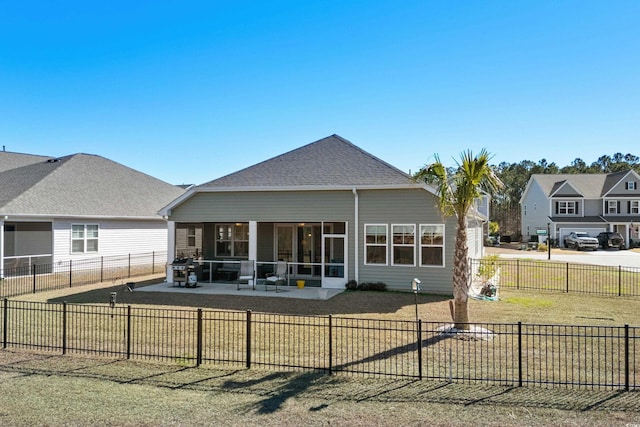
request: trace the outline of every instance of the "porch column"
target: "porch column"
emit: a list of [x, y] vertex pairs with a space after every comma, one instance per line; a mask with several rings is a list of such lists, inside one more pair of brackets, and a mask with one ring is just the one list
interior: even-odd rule
[[249, 221], [249, 242], [248, 255], [248, 259], [257, 261], [257, 221]]
[[5, 222], [3, 218], [0, 218], [0, 279], [4, 279], [4, 224]]
[[168, 221], [168, 231], [167, 254], [166, 277], [166, 281], [169, 283], [173, 283], [173, 272], [171, 268], [170, 264], [175, 256], [175, 221]]

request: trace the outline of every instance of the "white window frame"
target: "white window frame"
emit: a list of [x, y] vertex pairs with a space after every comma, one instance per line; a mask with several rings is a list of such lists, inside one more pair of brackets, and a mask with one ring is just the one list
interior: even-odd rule
[[[416, 267], [416, 234], [417, 228], [415, 224], [391, 224], [391, 257], [393, 266], [410, 267]], [[413, 259], [411, 264], [400, 264], [396, 263], [395, 254], [395, 248], [411, 248], [413, 253]], [[410, 236], [412, 237], [412, 243], [395, 243], [395, 227], [411, 227], [413, 232], [412, 235], [403, 233], [403, 238]]]
[[558, 201], [558, 215], [577, 215], [577, 201]]
[[[420, 267], [445, 267], [445, 224], [419, 224], [419, 263]], [[423, 228], [427, 227], [436, 227], [441, 228], [442, 238], [442, 244], [424, 244], [422, 240], [423, 234]], [[441, 248], [442, 252], [442, 264], [422, 264], [422, 254], [423, 248], [435, 248]]]
[[636, 188], [636, 182], [634, 181], [627, 181], [625, 186], [626, 190], [635, 190]]
[[[70, 254], [93, 253], [99, 253], [99, 239], [100, 231], [99, 224], [95, 224], [91, 223], [87, 224], [75, 223], [71, 224], [70, 243]], [[81, 236], [76, 238], [74, 235], [74, 228], [78, 227], [82, 227]], [[74, 250], [74, 242], [82, 242], [82, 250]], [[88, 248], [90, 242], [95, 242], [95, 249], [88, 249]], [[89, 236], [89, 232], [95, 229], [95, 236]]]
[[619, 214], [618, 209], [618, 201], [616, 200], [608, 200], [607, 203], [607, 209], [606, 213], [609, 214]]
[[[364, 224], [364, 264], [367, 265], [379, 265], [377, 266], [385, 265], [385, 266], [389, 264], [389, 228], [388, 224]], [[367, 239], [369, 235], [368, 230], [369, 227], [384, 227], [384, 233], [385, 241], [384, 243], [380, 243], [376, 241], [370, 243]], [[385, 256], [384, 262], [369, 262], [368, 253], [368, 248], [372, 248], [374, 247], [384, 247]], [[380, 234], [375, 234], [375, 236], [380, 236]]]
[[636, 214], [640, 213], [640, 201], [636, 200], [632, 200], [631, 202], [630, 200], [630, 214]]
[[[216, 258], [235, 258], [248, 259], [248, 253], [244, 254], [237, 254], [236, 247], [237, 243], [246, 243], [248, 252], [248, 246], [249, 240], [248, 231], [249, 227], [248, 223], [215, 223], [215, 232], [214, 253]], [[218, 242], [228, 242], [229, 246], [229, 254], [218, 254]], [[219, 227], [224, 227], [227, 234], [224, 239], [219, 239]], [[246, 239], [239, 235], [241, 235], [246, 228]]]

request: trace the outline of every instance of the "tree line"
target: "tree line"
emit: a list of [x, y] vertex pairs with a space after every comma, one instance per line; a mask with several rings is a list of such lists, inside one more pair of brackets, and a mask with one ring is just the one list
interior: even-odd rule
[[525, 160], [518, 163], [511, 163], [503, 162], [493, 167], [496, 174], [504, 184], [503, 190], [493, 196], [491, 207], [491, 220], [498, 223], [501, 234], [511, 236], [519, 241], [520, 236], [520, 210], [519, 201], [532, 174], [575, 174], [598, 173], [611, 173], [632, 170], [640, 173], [640, 158], [632, 154], [615, 153], [611, 156], [603, 155], [589, 165], [581, 158], [577, 158], [568, 165], [561, 167], [553, 162], [549, 163], [546, 159], [542, 159], [536, 163], [529, 160]]

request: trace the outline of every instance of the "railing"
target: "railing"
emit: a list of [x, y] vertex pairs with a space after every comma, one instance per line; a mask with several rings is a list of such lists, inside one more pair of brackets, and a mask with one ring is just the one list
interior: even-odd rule
[[622, 296], [640, 296], [640, 268], [619, 266], [614, 267], [538, 260], [512, 259], [486, 259], [471, 261], [471, 271], [493, 271], [499, 267], [500, 273], [500, 287], [507, 288], [529, 290], [550, 291], [599, 295]]
[[196, 366], [207, 363], [250, 368], [256, 366], [269, 369], [312, 370], [334, 374], [428, 379], [447, 382], [501, 384], [511, 386], [551, 386], [572, 388], [640, 390], [640, 327], [622, 326], [592, 326], [490, 323], [473, 325], [471, 332], [453, 333], [449, 324], [434, 322], [383, 320], [321, 316], [297, 316], [261, 313], [206, 310], [174, 310], [117, 306], [33, 303], [3, 299], [1, 305], [3, 348], [24, 348], [69, 353], [84, 353], [118, 358], [162, 360]]
[[72, 260], [51, 264], [33, 265], [29, 268], [20, 267], [0, 270], [0, 298], [73, 287], [102, 282], [124, 280], [145, 275], [166, 274], [167, 252], [150, 252], [152, 253], [128, 254], [120, 256], [108, 256], [79, 260]]

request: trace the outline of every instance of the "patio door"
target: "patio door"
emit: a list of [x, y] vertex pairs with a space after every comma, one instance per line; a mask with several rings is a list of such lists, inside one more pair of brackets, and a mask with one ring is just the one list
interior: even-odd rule
[[320, 224], [276, 224], [276, 250], [277, 260], [285, 261], [291, 264], [290, 272], [297, 278], [305, 278], [310, 279], [314, 277], [319, 278], [321, 274], [321, 229]]
[[346, 232], [344, 223], [325, 223], [322, 245], [323, 260], [322, 283], [322, 287], [343, 289], [346, 283], [347, 259], [347, 243]]

